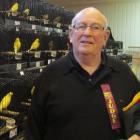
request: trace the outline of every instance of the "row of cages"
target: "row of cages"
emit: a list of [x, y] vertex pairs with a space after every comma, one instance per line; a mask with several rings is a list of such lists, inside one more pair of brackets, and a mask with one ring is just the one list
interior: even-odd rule
[[50, 64], [51, 62], [56, 60], [63, 56], [64, 56], [70, 51], [66, 50], [47, 50], [43, 51], [37, 51], [23, 52], [19, 52], [15, 54], [14, 52], [0, 52], [0, 63], [1, 65], [5, 64], [9, 64], [22, 63], [27, 62], [31, 63], [29, 62], [42, 61], [40, 60], [44, 61], [45, 65]]
[[11, 139], [16, 138], [19, 134], [25, 130], [25, 129], [24, 125], [27, 118], [28, 111], [30, 107], [31, 103], [31, 100], [33, 93], [32, 91], [34, 87], [34, 82], [41, 73], [40, 68], [36, 69], [31, 69], [27, 71], [22, 70], [18, 71], [10, 71], [0, 72], [0, 139], [3, 140]]
[[[0, 37], [1, 35], [0, 42], [0, 89], [0, 140], [16, 139], [24, 130], [24, 123], [26, 120], [28, 111], [31, 105], [31, 99], [33, 94], [34, 86], [34, 81], [36, 80], [47, 65], [60, 58], [64, 56], [68, 53], [67, 40], [68, 31], [70, 22], [75, 13], [70, 12], [62, 8], [59, 8], [50, 4], [34, 0], [29, 1], [27, 0], [23, 0], [15, 3], [19, 8], [15, 13], [6, 10], [0, 11]], [[33, 50], [27, 51], [29, 50], [28, 46], [31, 46], [32, 42], [37, 38], [39, 38], [38, 47], [32, 51]], [[20, 38], [20, 50], [15, 51], [14, 42], [16, 38]], [[29, 14], [23, 15], [23, 9], [25, 9], [24, 5], [28, 6], [29, 10], [30, 10]], [[39, 14], [40, 16], [36, 15]], [[6, 7], [3, 8], [6, 9]]]
[[11, 139], [15, 139], [24, 132], [25, 128], [24, 125], [27, 118], [27, 114], [31, 104], [31, 100], [33, 92], [32, 92], [34, 88], [34, 81], [36, 80], [47, 65], [61, 57], [65, 56], [68, 52], [68, 50], [44, 50], [46, 51], [41, 51], [19, 52], [15, 54], [14, 52], [0, 52], [0, 57], [2, 61], [0, 67], [0, 139], [4, 140]]

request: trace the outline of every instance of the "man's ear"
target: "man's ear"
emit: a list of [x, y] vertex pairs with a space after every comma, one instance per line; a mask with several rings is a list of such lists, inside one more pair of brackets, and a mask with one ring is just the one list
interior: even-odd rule
[[69, 42], [72, 43], [72, 35], [73, 31], [70, 27], [69, 32]]
[[109, 30], [105, 30], [104, 36], [105, 44], [109, 38], [110, 34], [110, 31]]
[[110, 31], [109, 30], [105, 30], [104, 33], [104, 41], [103, 48], [105, 48], [105, 47], [110, 35]]

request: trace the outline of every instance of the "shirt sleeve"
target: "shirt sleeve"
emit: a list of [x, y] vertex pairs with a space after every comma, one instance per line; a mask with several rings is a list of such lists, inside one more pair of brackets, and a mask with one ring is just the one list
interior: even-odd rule
[[33, 92], [31, 106], [27, 116], [27, 119], [25, 123], [25, 136], [27, 140], [43, 140], [45, 128], [46, 119], [45, 114], [46, 109], [45, 106], [46, 100], [45, 102], [47, 95], [47, 86], [44, 85], [48, 84], [44, 81], [46, 81], [45, 77], [47, 76], [43, 74], [34, 82], [34, 90]]

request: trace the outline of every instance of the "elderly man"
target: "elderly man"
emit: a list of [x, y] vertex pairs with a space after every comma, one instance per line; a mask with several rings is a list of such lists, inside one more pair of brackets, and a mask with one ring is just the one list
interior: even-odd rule
[[[69, 36], [70, 42], [72, 46], [70, 53], [66, 56], [50, 64], [36, 81], [34, 93], [31, 107], [27, 121], [27, 138], [30, 140], [110, 140], [125, 139], [126, 137], [124, 122], [124, 115], [123, 108], [127, 106], [135, 95], [140, 89], [140, 83], [127, 65], [106, 55], [102, 51], [103, 47], [105, 47], [109, 34], [107, 27], [107, 19], [100, 11], [93, 7], [88, 7], [76, 14], [72, 21]], [[138, 125], [140, 121], [139, 113], [135, 113], [134, 119], [133, 132], [129, 136], [129, 140], [140, 140], [139, 136], [140, 132], [140, 128], [135, 129], [135, 125]]]

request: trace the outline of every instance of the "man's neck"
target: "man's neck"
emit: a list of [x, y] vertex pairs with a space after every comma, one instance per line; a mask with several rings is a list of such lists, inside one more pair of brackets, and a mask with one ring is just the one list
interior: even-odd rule
[[97, 53], [95, 56], [91, 55], [80, 55], [79, 57], [75, 57], [78, 62], [84, 70], [85, 70], [91, 75], [97, 70], [101, 63], [101, 55], [97, 55]]

